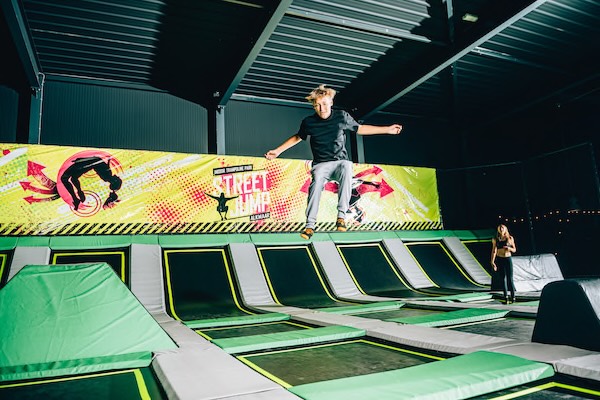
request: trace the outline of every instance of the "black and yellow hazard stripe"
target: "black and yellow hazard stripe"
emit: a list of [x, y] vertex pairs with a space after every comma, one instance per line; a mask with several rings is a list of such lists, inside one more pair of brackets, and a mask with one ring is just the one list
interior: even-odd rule
[[[21, 236], [46, 235], [50, 236], [63, 235], [115, 235], [166, 234], [241, 233], [297, 232], [304, 228], [304, 222], [262, 221], [262, 223], [250, 222], [217, 221], [213, 222], [177, 223], [178, 224], [156, 223], [76, 223], [58, 224], [54, 223], [42, 224], [20, 224], [14, 223], [0, 224], [0, 236]], [[350, 225], [347, 230], [356, 231], [421, 230], [438, 230], [443, 229], [442, 223], [434, 221], [413, 221], [411, 222], [371, 222], [355, 226]], [[319, 232], [336, 231], [335, 222], [318, 223], [315, 230]]]

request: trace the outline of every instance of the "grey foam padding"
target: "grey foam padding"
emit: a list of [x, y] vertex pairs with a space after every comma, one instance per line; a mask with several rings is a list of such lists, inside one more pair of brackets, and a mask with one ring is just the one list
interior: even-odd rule
[[266, 280], [259, 261], [256, 249], [253, 243], [231, 243], [229, 244], [232, 261], [237, 279], [239, 283], [242, 299], [245, 304], [249, 306], [257, 306], [276, 305], [269, 290]]
[[557, 372], [572, 376], [599, 381], [600, 381], [600, 354], [592, 354], [579, 357], [575, 357], [558, 361], [555, 364], [555, 368]]
[[178, 321], [171, 318], [170, 320], [164, 320], [159, 323], [163, 329], [179, 347], [181, 349], [207, 349], [217, 347], [206, 339], [198, 334], [193, 330], [184, 325], [181, 321]]
[[491, 285], [491, 277], [468, 250], [466, 246], [462, 243], [458, 237], [444, 237], [442, 240], [454, 257], [460, 264], [463, 268], [475, 282], [484, 285]]
[[566, 345], [594, 351], [600, 351], [600, 278], [589, 278], [587, 279], [572, 279], [557, 281], [547, 284], [544, 288], [541, 295], [536, 320], [532, 337], [532, 342]]
[[347, 298], [359, 295], [361, 294], [349, 273], [341, 258], [334, 242], [330, 241], [324, 241], [320, 242], [314, 242], [313, 245], [318, 258], [325, 271], [327, 279], [329, 282], [337, 298]]
[[553, 365], [560, 361], [573, 358], [586, 356], [597, 353], [569, 346], [557, 345], [552, 345], [528, 342], [517, 342], [496, 346], [489, 346], [483, 349], [486, 350], [519, 356], [530, 360], [549, 363]]
[[297, 400], [302, 399], [285, 389], [281, 388], [278, 389], [274, 389], [262, 392], [248, 394], [242, 395], [238, 395], [231, 397], [224, 397], [217, 400]]
[[365, 330], [368, 336], [404, 345], [438, 351], [457, 354], [465, 354], [476, 350], [497, 347], [501, 345], [520, 343], [515, 340], [483, 335], [411, 325], [401, 325], [397, 323], [348, 315], [333, 314], [315, 311], [295, 315], [294, 320], [313, 324], [321, 326], [342, 325]]
[[131, 291], [151, 314], [155, 314], [166, 313], [165, 302], [162, 268], [162, 253], [160, 245], [136, 244], [131, 244], [131, 254], [130, 275]]
[[460, 354], [466, 354], [473, 351], [486, 348], [490, 346], [498, 346], [502, 344], [515, 343], [515, 340], [456, 331], [411, 325], [401, 325], [390, 322], [390, 325], [380, 326], [374, 329], [367, 329], [367, 335], [373, 337], [397, 343], [404, 345], [449, 353]]
[[365, 301], [375, 301], [394, 300], [391, 298], [366, 295], [360, 292], [343, 262], [334, 242], [330, 241], [312, 242], [316, 254], [325, 272], [326, 278], [330, 285], [336, 297], [342, 299]]
[[26, 265], [44, 265], [49, 263], [50, 255], [51, 252], [50, 248], [45, 246], [26, 247], [17, 246], [14, 251], [8, 277], [8, 281], [14, 276]]
[[557, 260], [553, 254], [538, 254], [540, 255], [518, 256], [512, 256], [513, 266], [515, 288], [517, 292], [527, 292], [540, 291], [549, 283], [556, 281], [563, 280], [564, 278]]
[[333, 314], [321, 312], [313, 312], [309, 313], [303, 313], [294, 315], [294, 321], [304, 322], [320, 326], [331, 326], [340, 325], [347, 326], [359, 329], [363, 329], [368, 331], [379, 327], [389, 325], [394, 323], [368, 318], [349, 315]]
[[410, 252], [405, 245], [400, 239], [388, 239], [383, 239], [383, 243], [386, 249], [393, 260], [394, 264], [401, 270], [403, 275], [412, 287], [417, 289], [436, 286], [428, 277], [422, 269], [414, 259]]
[[458, 309], [479, 308], [489, 308], [501, 310], [510, 310], [510, 316], [517, 316], [531, 318], [535, 318], [537, 314], [537, 306], [531, 306], [519, 305], [519, 303], [515, 303], [507, 305], [505, 304], [491, 304], [487, 302], [477, 303], [472, 302], [470, 303], [464, 303], [454, 302], [450, 303], [442, 301], [406, 301], [407, 305], [414, 308], [423, 308], [433, 310], [441, 310], [445, 311]]
[[272, 381], [256, 372], [215, 346], [214, 348], [176, 350], [155, 355], [151, 365], [168, 397], [172, 399], [191, 399], [195, 400], [228, 398], [266, 392], [282, 388]]

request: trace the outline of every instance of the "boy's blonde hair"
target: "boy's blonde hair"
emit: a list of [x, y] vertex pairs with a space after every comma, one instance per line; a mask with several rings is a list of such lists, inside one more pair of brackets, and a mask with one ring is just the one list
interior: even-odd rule
[[305, 97], [308, 101], [314, 104], [317, 99], [324, 96], [329, 96], [333, 99], [334, 98], [336, 94], [336, 90], [332, 88], [328, 87], [327, 88], [324, 84], [320, 84], [317, 88], [313, 89], [309, 95]]

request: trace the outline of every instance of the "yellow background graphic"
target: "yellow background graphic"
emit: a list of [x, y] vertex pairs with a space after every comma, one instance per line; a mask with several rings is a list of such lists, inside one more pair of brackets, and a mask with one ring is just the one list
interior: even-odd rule
[[[305, 221], [306, 193], [310, 179], [310, 161], [278, 159], [269, 161], [264, 158], [175, 153], [114, 149], [100, 149], [56, 146], [9, 144], [0, 144], [0, 235], [33, 234], [55, 234], [64, 226], [78, 226], [68, 234], [123, 233], [124, 226], [148, 229], [152, 232], [173, 232], [173, 226], [194, 226], [195, 232], [213, 231], [217, 228], [206, 229], [208, 223], [225, 231], [281, 231], [297, 229]], [[408, 223], [423, 222], [427, 228], [442, 228], [435, 169], [382, 165], [354, 164], [354, 207], [349, 218], [356, 229], [372, 229], [383, 224], [393, 223], [400, 228]], [[321, 201], [318, 221], [335, 221], [337, 200], [336, 184], [326, 184]], [[76, 187], [76, 180], [81, 188], [83, 201], [78, 205], [78, 190], [74, 189], [75, 197], [69, 193], [67, 186]], [[83, 161], [87, 163], [74, 175], [72, 166]], [[116, 175], [122, 183], [112, 187], [108, 180]], [[119, 223], [121, 228], [111, 231], [108, 227]], [[101, 230], [84, 227], [103, 226]]]

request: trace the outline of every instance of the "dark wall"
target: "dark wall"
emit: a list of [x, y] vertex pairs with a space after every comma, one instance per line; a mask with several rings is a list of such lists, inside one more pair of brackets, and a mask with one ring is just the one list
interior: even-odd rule
[[0, 85], [0, 142], [16, 142], [19, 95], [15, 90], [6, 86]]
[[370, 163], [439, 168], [449, 168], [458, 164], [461, 152], [461, 138], [450, 129], [447, 122], [440, 120], [430, 120], [422, 118], [414, 118], [402, 117], [386, 114], [375, 116], [363, 122], [367, 124], [378, 125], [388, 125], [396, 123], [403, 125], [403, 129], [399, 136], [391, 135], [385, 135], [363, 136], [365, 152], [365, 160]]
[[44, 90], [41, 144], [116, 148], [195, 153], [207, 153], [207, 119], [206, 110], [198, 105], [162, 92], [47, 80]]
[[[244, 155], [262, 157], [267, 151], [276, 147], [293, 134], [297, 133], [302, 119], [313, 113], [312, 107], [295, 107], [254, 103], [242, 101], [230, 101], [225, 108], [225, 129], [226, 153], [232, 155]], [[280, 157], [295, 159], [311, 159], [311, 152], [308, 143], [302, 142], [289, 149]]]
[[518, 240], [520, 254], [552, 253], [557, 255], [565, 276], [600, 276], [600, 266], [594, 265], [594, 249], [600, 238], [600, 188], [598, 177], [598, 157], [600, 124], [593, 111], [599, 103], [593, 98], [584, 98], [565, 104], [542, 104], [519, 115], [489, 124], [465, 134], [465, 152], [461, 159], [462, 167], [438, 170], [438, 183], [445, 229], [468, 229], [493, 227], [499, 223], [505, 223]]

